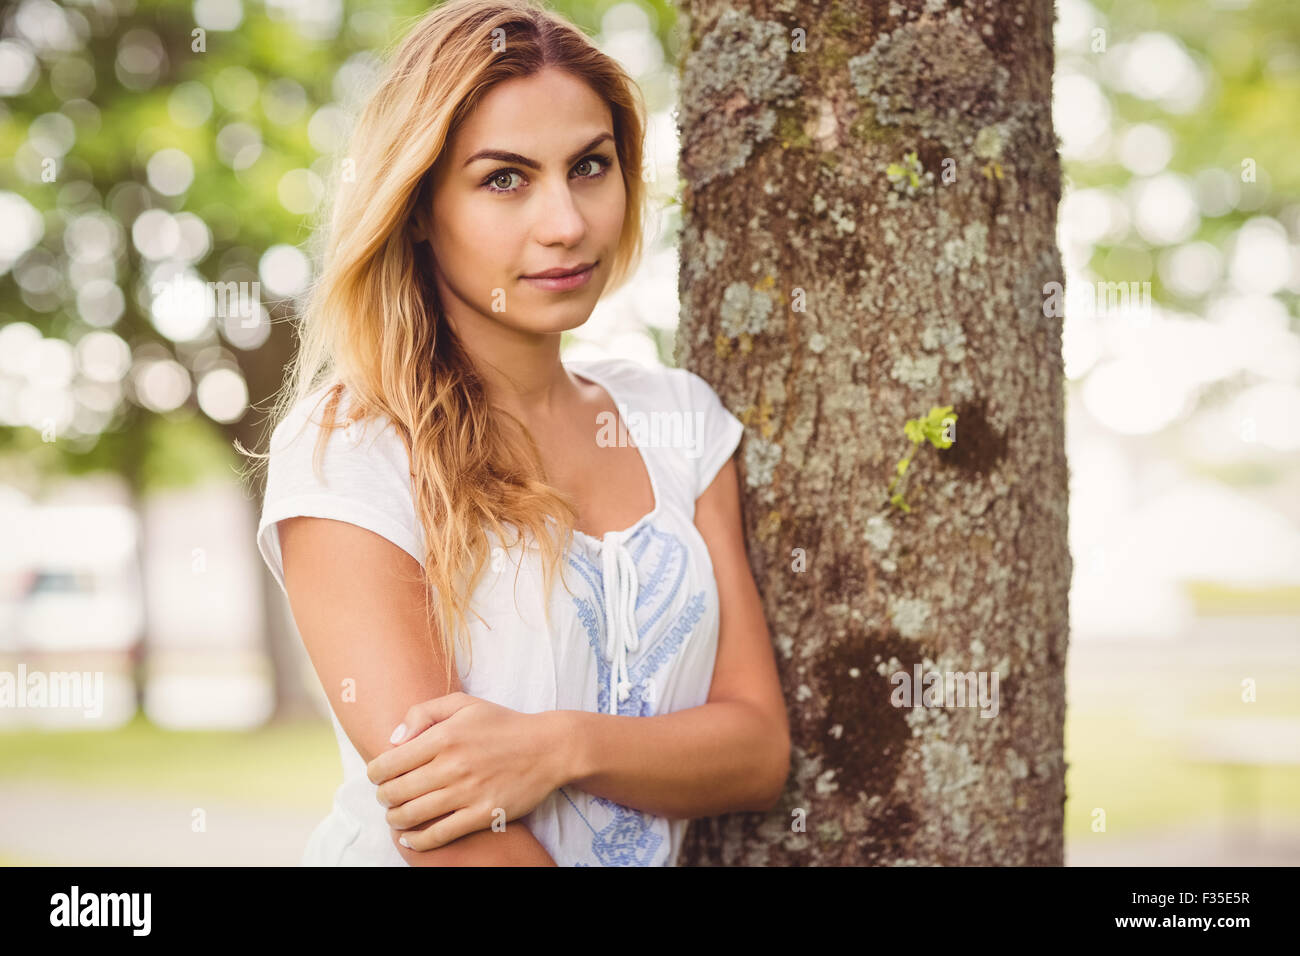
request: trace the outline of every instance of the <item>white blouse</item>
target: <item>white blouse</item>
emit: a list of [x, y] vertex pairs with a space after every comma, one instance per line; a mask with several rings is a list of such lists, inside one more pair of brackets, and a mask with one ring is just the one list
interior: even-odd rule
[[[623, 358], [563, 362], [569, 370], [606, 388], [620, 415], [597, 440], [626, 442], [638, 447], [654, 492], [654, 508], [629, 527], [597, 538], [578, 532], [560, 564], [571, 595], [556, 576], [549, 598], [551, 621], [546, 627], [539, 548], [534, 540], [507, 550], [489, 530], [493, 557], [476, 590], [469, 619], [473, 664], [458, 645], [458, 671], [464, 692], [525, 713], [567, 709], [644, 717], [705, 704], [711, 685], [719, 628], [719, 603], [711, 558], [694, 522], [695, 503], [736, 448], [744, 427], [700, 376], [683, 369], [648, 368]], [[292, 410], [272, 435], [267, 487], [257, 537], [259, 550], [283, 590], [284, 584], [277, 522], [297, 514], [346, 521], [380, 534], [423, 563], [424, 536], [413, 503], [408, 452], [391, 423], [369, 420], [332, 435], [323, 454], [320, 478], [313, 472], [312, 459], [321, 412], [312, 415], [323, 389]], [[645, 813], [565, 785], [520, 819], [560, 866], [675, 866], [687, 822]], [[344, 770], [332, 811], [311, 835], [302, 860], [303, 865], [407, 865], [390, 838], [390, 829], [363, 760], [330, 710]]]

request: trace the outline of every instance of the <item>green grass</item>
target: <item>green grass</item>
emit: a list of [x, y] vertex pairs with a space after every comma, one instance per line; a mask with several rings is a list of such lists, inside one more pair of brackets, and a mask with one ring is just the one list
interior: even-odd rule
[[1248, 588], [1207, 581], [1186, 581], [1183, 588], [1192, 601], [1196, 614], [1201, 616], [1262, 614], [1266, 615], [1289, 614], [1300, 614], [1300, 586], [1280, 586]]
[[254, 731], [177, 731], [158, 728], [138, 713], [132, 721], [113, 731], [25, 731], [0, 733], [0, 782], [19, 780], [49, 780], [100, 789], [187, 796], [200, 793], [258, 807], [319, 808], [323, 816], [341, 779], [338, 751], [330, 723], [321, 720], [276, 724]]
[[[285, 723], [250, 732], [198, 732], [162, 730], [138, 715], [128, 725], [110, 732], [0, 732], [0, 782], [50, 780], [98, 790], [192, 797], [198, 793], [256, 807], [327, 811], [341, 777], [336, 744], [328, 722]], [[1257, 801], [1269, 817], [1300, 820], [1300, 768], [1280, 767], [1230, 771], [1186, 762], [1137, 704], [1131, 709], [1070, 709], [1067, 715], [1066, 742], [1067, 775], [1066, 836], [1071, 839], [1092, 837], [1092, 810], [1104, 808], [1108, 835], [1135, 835], [1155, 827], [1199, 821], [1213, 827], [1225, 813], [1244, 809], [1229, 802], [1237, 799], [1240, 774], [1255, 773]], [[1300, 678], [1292, 678], [1273, 696], [1276, 706], [1238, 704], [1220, 694], [1188, 692], [1183, 712], [1196, 718], [1241, 717], [1243, 705], [1259, 716], [1294, 715], [1293, 701], [1300, 701]], [[27, 861], [0, 855], [0, 866], [32, 865]]]
[[[1274, 820], [1289, 820], [1300, 826], [1300, 767], [1227, 768], [1194, 763], [1181, 756], [1176, 742], [1156, 727], [1137, 706], [1130, 710], [1068, 710], [1066, 727], [1067, 793], [1065, 828], [1067, 838], [1102, 837], [1092, 832], [1093, 808], [1105, 810], [1106, 834], [1135, 835], [1145, 830], [1198, 821], [1214, 827], [1228, 814], [1245, 813], [1250, 808], [1240, 803], [1243, 782], [1251, 784], [1258, 812]], [[1294, 676], [1282, 682], [1284, 692], [1272, 698], [1278, 703], [1241, 704], [1216, 691], [1189, 692], [1182, 715], [1169, 715], [1168, 722], [1176, 728], [1184, 715], [1189, 719], [1297, 716], [1296, 702], [1300, 702], [1300, 683]]]

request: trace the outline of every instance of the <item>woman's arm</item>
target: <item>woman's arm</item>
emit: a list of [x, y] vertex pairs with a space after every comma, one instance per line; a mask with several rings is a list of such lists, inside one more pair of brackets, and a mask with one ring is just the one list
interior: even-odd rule
[[642, 811], [673, 818], [690, 818], [744, 810], [767, 811], [778, 801], [789, 773], [790, 743], [788, 719], [769, 633], [744, 546], [736, 465], [729, 460], [696, 503], [695, 523], [707, 545], [714, 568], [720, 600], [719, 646], [709, 696], [705, 705], [647, 718], [573, 711], [554, 711], [548, 716], [557, 746], [563, 747], [566, 780], [589, 793]]
[[[525, 826], [516, 821], [501, 831], [479, 830], [437, 848], [422, 851], [409, 849], [396, 843], [401, 832], [390, 828], [390, 836], [401, 855], [413, 866], [556, 866], [555, 861]], [[415, 827], [420, 831], [426, 827]]]
[[641, 811], [673, 819], [687, 819], [740, 811], [767, 811], [778, 801], [788, 773], [788, 744], [782, 744], [779, 730], [766, 715], [742, 701], [719, 701], [663, 715], [642, 717], [571, 711], [551, 711], [556, 738], [568, 745], [567, 782], [589, 793]]
[[[379, 535], [347, 522], [311, 517], [293, 517], [278, 523], [287, 594], [300, 634], [340, 724], [366, 763], [393, 747], [388, 736], [412, 703], [461, 690], [454, 666], [449, 684], [444, 677], [444, 658], [435, 645], [426, 616], [426, 591], [418, 562], [398, 546]], [[390, 828], [390, 838], [406, 862], [413, 866], [497, 865], [556, 865], [552, 858], [523, 823], [514, 822], [502, 831], [480, 830], [434, 850], [410, 851], [396, 842], [403, 832]], [[345, 681], [352, 692], [344, 698]]]

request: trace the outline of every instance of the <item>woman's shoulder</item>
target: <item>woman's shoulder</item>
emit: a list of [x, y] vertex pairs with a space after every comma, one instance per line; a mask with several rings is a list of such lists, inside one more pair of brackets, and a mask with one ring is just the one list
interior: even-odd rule
[[338, 398], [345, 389], [342, 385], [325, 385], [316, 388], [305, 395], [294, 399], [272, 431], [271, 442], [272, 452], [302, 440], [304, 433], [309, 432], [313, 438], [324, 426], [332, 404], [336, 413], [339, 405]]
[[355, 467], [370, 460], [380, 466], [400, 467], [405, 474], [409, 468], [409, 456], [395, 426], [385, 414], [375, 411], [362, 415], [355, 406], [351, 390], [344, 384], [335, 382], [318, 386], [292, 403], [272, 432], [270, 442], [272, 461], [287, 464], [313, 458], [318, 444], [322, 444], [324, 464], [336, 467]]
[[409, 458], [405, 445], [383, 415], [349, 420], [353, 410], [346, 389], [335, 385], [318, 388], [294, 401], [273, 430], [258, 535], [259, 549], [278, 582], [285, 586], [276, 524], [286, 518], [304, 516], [333, 519], [362, 527], [390, 540], [419, 561], [423, 552], [422, 530], [415, 512]]
[[593, 378], [614, 386], [623, 397], [653, 406], [666, 405], [671, 408], [691, 408], [695, 385], [690, 378], [694, 375], [687, 370], [661, 364], [649, 364], [623, 357], [600, 357], [580, 360], [566, 360], [565, 364], [580, 374], [594, 372]]

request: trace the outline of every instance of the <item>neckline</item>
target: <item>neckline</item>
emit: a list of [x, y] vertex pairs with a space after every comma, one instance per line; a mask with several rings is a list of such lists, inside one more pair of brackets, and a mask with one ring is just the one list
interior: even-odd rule
[[[631, 430], [626, 428], [619, 407], [619, 397], [610, 386], [608, 380], [599, 374], [591, 375], [591, 366], [596, 364], [596, 360], [577, 360], [569, 362], [562, 361], [563, 365], [579, 377], [586, 379], [605, 391], [614, 406], [616, 419], [620, 434], [627, 431], [629, 443], [638, 453], [651, 486], [653, 501], [652, 509], [626, 528], [619, 531], [608, 531], [604, 534], [616, 534], [625, 540], [629, 538], [648, 522], [661, 512], [662, 499], [650, 458], [640, 446], [631, 443]], [[603, 543], [603, 536], [593, 536], [576, 528], [572, 529], [575, 536], [587, 542], [598, 546]]]

